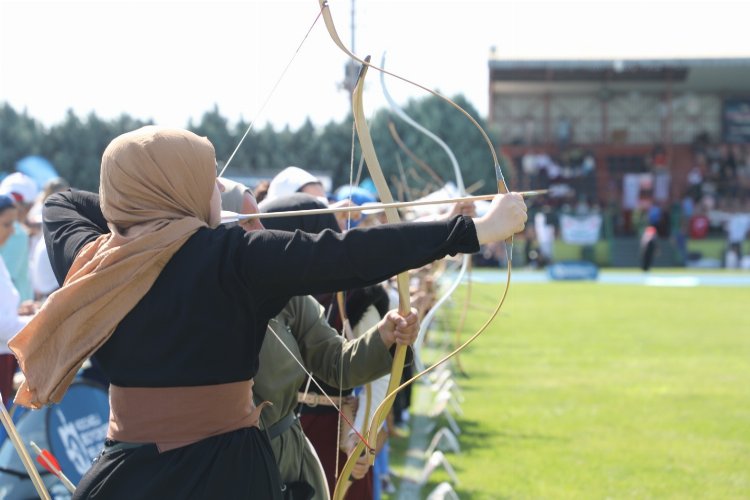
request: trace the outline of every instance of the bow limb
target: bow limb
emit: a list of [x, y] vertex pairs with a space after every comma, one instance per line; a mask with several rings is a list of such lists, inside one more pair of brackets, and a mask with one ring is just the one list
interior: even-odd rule
[[[394, 201], [386, 182], [376, 154], [367, 123], [364, 117], [363, 96], [364, 79], [367, 72], [368, 65], [364, 65], [353, 94], [353, 102], [354, 118], [365, 161], [380, 198], [388, 202]], [[407, 349], [406, 345], [397, 345], [388, 388], [388, 393], [392, 392], [399, 383], [402, 375]], [[399, 302], [399, 313], [403, 316], [407, 316], [411, 311], [408, 271], [397, 275]], [[393, 398], [386, 397], [374, 414], [370, 427], [369, 437], [377, 434], [377, 430], [385, 419], [392, 405]], [[396, 223], [401, 221], [397, 209], [386, 209], [386, 216], [389, 223]]]
[[[507, 275], [504, 290], [500, 300], [488, 319], [484, 322], [477, 332], [472, 335], [463, 343], [429, 367], [424, 369], [397, 387], [386, 395], [384, 402], [392, 401], [396, 394], [414, 382], [444, 363], [464, 349], [483, 333], [496, 317], [504, 304], [508, 294], [509, 290], [512, 272], [512, 251], [513, 239], [512, 237], [505, 241], [505, 247], [507, 262]], [[496, 169], [498, 188], [499, 193], [507, 193], [508, 189], [498, 163], [496, 163]]]
[[391, 72], [375, 65], [370, 62], [369, 58], [365, 60], [351, 52], [344, 44], [341, 40], [336, 30], [330, 10], [328, 0], [318, 0], [320, 7], [320, 11], [329, 35], [335, 44], [346, 54], [351, 58], [363, 65], [374, 69], [380, 72], [414, 86], [437, 97], [450, 105], [462, 114], [477, 128], [488, 147], [495, 163], [496, 172], [499, 171], [499, 162], [495, 148], [487, 134], [474, 117], [451, 99], [436, 91], [402, 76]]
[[[465, 191], [464, 181], [459, 164], [451, 148], [439, 137], [431, 131], [410, 117], [395, 101], [390, 94], [385, 83], [385, 71], [380, 71], [380, 81], [384, 96], [391, 109], [397, 116], [417, 130], [421, 132], [439, 145], [449, 158], [453, 169], [459, 196], [465, 196]], [[381, 61], [381, 69], [385, 64], [385, 54]]]
[[[394, 123], [389, 120], [388, 127], [392, 137], [401, 150], [402, 149], [406, 155], [433, 179], [438, 187], [445, 185], [445, 181], [424, 161], [421, 159], [412, 151], [408, 147], [403, 141], [399, 135]], [[430, 185], [427, 186], [429, 189]]]
[[[477, 338], [485, 330], [498, 314], [504, 303], [508, 293], [512, 274], [512, 256], [513, 236], [505, 242], [505, 249], [507, 265], [507, 275], [506, 284], [501, 299], [488, 320], [466, 341], [429, 368], [425, 369], [418, 356], [415, 356], [415, 363], [420, 371], [413, 377], [397, 388], [396, 393], [420, 378], [461, 351]], [[385, 83], [384, 75], [387, 74], [403, 80], [408, 81], [383, 69], [378, 68], [381, 72], [381, 84], [387, 101], [396, 114], [409, 124], [429, 137], [439, 144], [449, 157], [454, 170], [460, 195], [464, 195], [465, 190], [462, 177], [458, 163], [451, 149], [436, 135], [412, 119], [397, 105], [388, 92]], [[490, 150], [493, 160], [497, 184], [498, 193], [507, 194], [509, 190], [503, 174], [495, 148], [486, 133], [471, 115], [452, 101], [433, 91], [426, 89], [430, 93], [445, 100], [454, 107], [463, 113], [481, 133]], [[421, 344], [427, 329], [441, 303], [438, 301], [427, 316], [423, 320], [415, 347]], [[464, 260], [457, 280], [452, 284], [447, 293], [441, 300], [445, 300], [453, 292], [460, 282], [468, 267], [470, 261], [469, 256], [464, 255]], [[384, 66], [384, 59], [380, 66]]]
[[[479, 132], [487, 146], [492, 157], [497, 181], [498, 193], [505, 193], [509, 191], [502, 172], [496, 149], [486, 132], [479, 124], [473, 116], [452, 100], [438, 92], [411, 80], [372, 64], [369, 59], [364, 60], [353, 53], [345, 46], [338, 34], [330, 10], [328, 0], [318, 0], [321, 14], [330, 37], [337, 46], [347, 55], [364, 66], [369, 67], [421, 89], [443, 100], [466, 117]], [[506, 241], [505, 248], [508, 265], [507, 270], [508, 278], [507, 282], [510, 282], [513, 237]], [[503, 295], [507, 294], [507, 287]]]
[[[393, 198], [388, 187], [376, 154], [367, 123], [364, 116], [362, 93], [364, 80], [369, 64], [369, 57], [362, 68], [352, 96], [354, 120], [366, 165], [381, 200], [387, 203], [393, 202]], [[337, 500], [342, 499], [345, 493], [344, 484], [348, 479], [358, 458], [364, 450], [364, 443], [360, 441], [346, 463], [338, 479], [333, 498]], [[406, 345], [397, 345], [395, 352], [387, 393], [392, 393], [399, 384], [403, 373], [407, 350]], [[378, 429], [385, 419], [392, 406], [395, 394], [391, 398], [387, 396], [375, 411], [372, 417], [369, 429], [365, 434], [367, 442], [371, 441], [370, 436], [376, 436]], [[409, 277], [407, 272], [402, 272], [397, 277], [399, 300], [399, 313], [406, 317], [411, 311], [409, 288]], [[400, 217], [396, 208], [386, 208], [385, 213], [389, 223], [400, 222]], [[374, 455], [368, 450], [370, 460], [374, 460]]]
[[[450, 147], [441, 138], [409, 116], [395, 101], [388, 91], [385, 81], [385, 73], [380, 72], [380, 81], [384, 96], [392, 111], [404, 121], [439, 145], [448, 157], [451, 163], [456, 181], [456, 185], [460, 196], [466, 195], [464, 181], [457, 158]], [[454, 292], [463, 279], [470, 264], [471, 256], [464, 253], [459, 272], [444, 294], [439, 298], [421, 322], [417, 338], [414, 345], [415, 356], [414, 361], [418, 373], [426, 368], [419, 357], [420, 347], [424, 341], [425, 336], [437, 312]], [[381, 61], [381, 67], [385, 67], [385, 54]]]
[[[486, 132], [470, 114], [452, 100], [435, 91], [424, 86], [371, 64], [369, 58], [363, 60], [351, 52], [343, 43], [338, 35], [332, 18], [327, 0], [319, 0], [322, 16], [330, 37], [337, 46], [346, 54], [363, 65], [353, 96], [353, 114], [365, 160], [382, 201], [393, 199], [388, 189], [374, 149], [367, 124], [363, 117], [362, 104], [363, 79], [369, 67], [415, 86], [445, 101], [461, 113], [477, 128], [487, 145], [493, 159], [499, 192], [504, 193], [508, 192], [495, 148]], [[496, 308], [479, 330], [460, 346], [433, 365], [419, 373], [404, 383], [393, 389], [402, 376], [406, 352], [406, 347], [401, 345], [397, 347], [387, 395], [375, 411], [368, 435], [376, 435], [378, 428], [390, 410], [397, 393], [453, 356], [472, 342], [488, 327], [504, 304], [509, 289], [511, 274], [512, 238], [505, 245], [508, 267], [506, 287]], [[364, 440], [360, 440], [345, 466], [335, 488], [333, 498], [337, 500], [342, 499], [345, 493], [344, 484], [348, 479], [356, 461], [365, 448]], [[408, 314], [410, 310], [408, 283], [408, 276], [404, 273], [398, 276], [399, 291], [399, 310], [404, 314]], [[395, 209], [385, 209], [389, 221], [398, 220], [398, 214]], [[374, 460], [374, 455], [370, 454], [370, 460]]]
[[[507, 273], [506, 282], [503, 293], [499, 302], [489, 317], [476, 332], [463, 343], [448, 354], [441, 358], [431, 366], [421, 371], [411, 378], [396, 388], [393, 392], [386, 395], [385, 401], [389, 400], [406, 387], [430, 372], [447, 361], [469, 345], [490, 325], [501, 309], [507, 297], [510, 285], [512, 272], [512, 253], [513, 237], [511, 236], [505, 243], [505, 247], [507, 262]], [[496, 156], [495, 157], [495, 169], [497, 181], [498, 192], [502, 194], [509, 192], [503, 174]]]

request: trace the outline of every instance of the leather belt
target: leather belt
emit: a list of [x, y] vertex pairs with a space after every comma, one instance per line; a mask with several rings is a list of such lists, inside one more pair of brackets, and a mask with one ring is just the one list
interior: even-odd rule
[[298, 402], [306, 405], [312, 407], [320, 405], [323, 406], [341, 406], [341, 401], [346, 397], [328, 396], [322, 394], [310, 393], [298, 393]]
[[254, 381], [250, 380], [213, 385], [174, 387], [121, 387], [111, 383], [109, 392], [110, 414], [107, 439], [129, 443], [156, 443], [160, 453], [192, 444], [206, 438], [249, 427], [259, 427], [260, 412], [270, 402], [264, 402], [256, 407], [253, 403], [252, 392]]
[[288, 429], [292, 426], [297, 419], [297, 416], [292, 412], [287, 415], [287, 416], [273, 424], [268, 430], [269, 438], [273, 439], [282, 434]]

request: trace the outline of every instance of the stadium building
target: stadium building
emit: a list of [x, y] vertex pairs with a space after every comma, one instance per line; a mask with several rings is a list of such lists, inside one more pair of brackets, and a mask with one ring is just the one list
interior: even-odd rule
[[[699, 176], [714, 208], [730, 198], [742, 204], [750, 200], [750, 180], [739, 175], [747, 175], [750, 138], [750, 58], [629, 60], [505, 60], [492, 58], [489, 62], [489, 125], [500, 139], [502, 154], [510, 160], [516, 184], [526, 188], [549, 188], [561, 204], [597, 206], [603, 210], [609, 209], [611, 238], [637, 238], [642, 227], [637, 215], [657, 205], [668, 211], [690, 193]], [[731, 163], [732, 172], [724, 168]]]

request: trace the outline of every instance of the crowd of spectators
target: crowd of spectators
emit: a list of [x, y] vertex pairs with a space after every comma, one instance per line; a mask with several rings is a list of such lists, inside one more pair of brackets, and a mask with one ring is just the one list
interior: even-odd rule
[[0, 240], [0, 293], [2, 297], [0, 307], [0, 390], [4, 402], [12, 402], [13, 388], [13, 379], [17, 366], [15, 358], [7, 348], [6, 342], [25, 325], [41, 306], [46, 297], [59, 286], [52, 271], [41, 231], [41, 207], [45, 198], [54, 192], [67, 188], [67, 184], [62, 178], [51, 179], [40, 188], [35, 180], [19, 171], [4, 177], [0, 183], [0, 196], [4, 201], [2, 210], [5, 221]]
[[750, 226], [750, 147], [745, 144], [715, 144], [697, 140], [694, 149], [694, 161], [687, 178], [688, 188], [680, 204], [680, 211], [686, 222], [683, 232], [688, 238], [701, 239], [710, 235], [726, 237], [726, 246], [722, 260], [725, 267], [748, 267], [743, 249]]
[[[597, 157], [592, 151], [574, 145], [559, 149], [554, 154], [539, 147], [528, 149], [514, 161], [519, 186], [523, 189], [549, 189], [548, 196], [529, 202], [530, 222], [526, 231], [527, 263], [540, 268], [552, 261], [549, 237], [560, 238], [560, 215], [600, 215], [604, 218], [602, 239], [610, 236], [641, 239], [648, 231], [664, 250], [670, 241], [676, 252], [675, 263], [692, 265], [701, 262], [728, 267], [746, 267], [750, 265], [746, 243], [750, 229], [750, 145], [712, 142], [700, 135], [692, 146], [691, 166], [686, 169], [674, 169], [664, 147], [657, 143], [647, 155], [622, 159], [629, 161], [628, 165], [609, 165], [611, 181], [606, 193], [597, 185]], [[700, 251], [689, 251], [689, 241], [706, 239], [725, 240], [720, 257], [706, 260]], [[501, 252], [491, 256], [480, 257], [480, 261], [502, 260]]]

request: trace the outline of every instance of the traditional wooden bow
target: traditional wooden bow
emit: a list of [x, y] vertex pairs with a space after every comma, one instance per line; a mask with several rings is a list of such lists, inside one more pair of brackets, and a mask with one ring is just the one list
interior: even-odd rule
[[[362, 100], [363, 79], [369, 67], [415, 86], [445, 101], [461, 113], [479, 130], [493, 157], [499, 192], [504, 194], [508, 191], [494, 146], [486, 133], [478, 123], [469, 113], [454, 102], [441, 94], [424, 86], [371, 64], [368, 57], [365, 61], [352, 53], [343, 43], [337, 33], [329, 8], [327, 0], [319, 0], [320, 14], [323, 18], [328, 32], [334, 43], [348, 56], [364, 66], [352, 97], [355, 124], [366, 163], [382, 201], [388, 202], [393, 200], [383, 176], [364, 116]], [[430, 367], [422, 371], [403, 384], [398, 385], [402, 375], [406, 352], [406, 346], [397, 346], [387, 394], [382, 403], [375, 411], [367, 436], [374, 436], [390, 410], [397, 393], [463, 349], [481, 334], [494, 319], [503, 305], [507, 296], [511, 277], [512, 237], [506, 242], [507, 270], [507, 282], [501, 299], [491, 316], [478, 331], [459, 347]], [[345, 492], [341, 484], [347, 482], [356, 461], [364, 450], [368, 453], [370, 460], [374, 460], [373, 449], [367, 444], [370, 439], [360, 437], [360, 441], [345, 466], [333, 495], [335, 499], [343, 498]], [[404, 316], [410, 313], [408, 276], [404, 273], [398, 276], [400, 304], [399, 309]], [[389, 221], [398, 221], [398, 212], [394, 209], [389, 209], [385, 211]], [[226, 168], [242, 142], [241, 140], [225, 166]], [[242, 139], [244, 140], [252, 127], [252, 122]]]
[[[381, 200], [386, 203], [390, 203], [394, 201], [387, 184], [375, 152], [368, 126], [364, 117], [362, 96], [364, 77], [367, 71], [367, 64], [363, 65], [352, 96], [354, 119], [360, 143], [368, 170]], [[361, 440], [357, 445], [347, 461], [338, 479], [333, 496], [336, 500], [344, 497], [349, 478], [356, 462], [363, 452], [367, 451], [371, 461], [375, 459], [370, 450], [366, 450]], [[365, 434], [365, 441], [372, 442], [372, 437], [377, 436], [377, 432], [391, 408], [394, 399], [387, 396], [373, 414], [369, 429]], [[402, 376], [406, 355], [407, 347], [399, 344], [396, 348], [388, 388], [388, 393], [393, 392], [400, 382]], [[408, 272], [402, 272], [397, 277], [399, 301], [399, 313], [403, 316], [407, 316], [411, 311]], [[396, 209], [390, 208], [384, 210], [389, 223], [395, 223], [400, 222], [400, 217]]]
[[[371, 64], [369, 57], [363, 60], [351, 52], [343, 43], [338, 35], [326, 0], [319, 0], [322, 15], [329, 34], [335, 44], [348, 56], [363, 65], [352, 96], [354, 120], [366, 164], [382, 201], [391, 203], [392, 197], [385, 181], [364, 116], [362, 95], [363, 89], [363, 80], [369, 67], [416, 86], [446, 101], [470, 120], [481, 133], [491, 152], [493, 158], [499, 193], [507, 193], [508, 189], [504, 178], [494, 146], [484, 130], [468, 112], [446, 97], [426, 87]], [[507, 263], [507, 282], [500, 301], [490, 317], [475, 334], [460, 346], [431, 366], [402, 384], [398, 385], [402, 375], [406, 351], [404, 345], [397, 348], [388, 389], [388, 393], [373, 415], [369, 431], [366, 436], [376, 435], [378, 429], [387, 416], [397, 393], [410, 384], [447, 360], [466, 347], [481, 334], [494, 319], [505, 302], [509, 288], [511, 276], [512, 237], [505, 244]], [[343, 499], [345, 492], [345, 487], [355, 464], [365, 447], [361, 441], [347, 461], [337, 483], [333, 496], [334, 500]], [[397, 279], [399, 286], [399, 311], [405, 315], [409, 313], [410, 307], [407, 275], [402, 273]], [[385, 211], [389, 222], [399, 221], [398, 214], [394, 209]], [[374, 456], [370, 455], [370, 460], [374, 461]]]
[[[393, 112], [408, 124], [439, 145], [449, 158], [454, 174], [459, 196], [465, 196], [466, 192], [462, 173], [457, 159], [451, 148], [438, 136], [431, 131], [414, 120], [397, 104], [388, 91], [385, 81], [385, 74], [380, 72], [380, 81], [384, 96]], [[463, 253], [459, 271], [444, 293], [432, 306], [421, 322], [417, 339], [414, 344], [414, 362], [417, 372], [422, 372], [425, 368], [420, 355], [420, 347], [433, 320], [442, 306], [450, 297], [463, 280], [471, 261], [471, 256]], [[381, 67], [385, 67], [385, 55], [381, 60]]]

